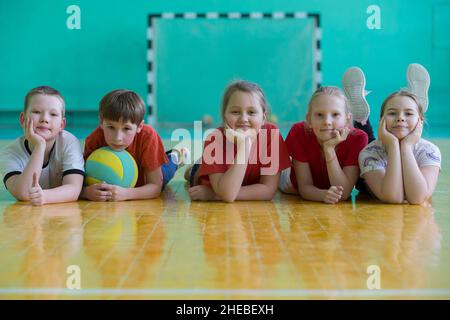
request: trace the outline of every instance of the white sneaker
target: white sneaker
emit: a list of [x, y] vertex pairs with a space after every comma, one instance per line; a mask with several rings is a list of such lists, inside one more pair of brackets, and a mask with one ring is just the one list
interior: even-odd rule
[[369, 93], [365, 91], [365, 83], [366, 83], [364, 74], [360, 68], [356, 67], [350, 67], [344, 74], [342, 80], [343, 89], [346, 96], [349, 102], [350, 106], [350, 111], [353, 116], [353, 120], [357, 121], [364, 125], [369, 117], [370, 111], [369, 105], [365, 97]]
[[409, 65], [407, 69], [407, 73], [408, 91], [416, 95], [420, 102], [423, 108], [424, 114], [427, 110], [428, 106], [428, 91], [430, 84], [430, 77], [428, 72], [422, 65], [415, 63]]

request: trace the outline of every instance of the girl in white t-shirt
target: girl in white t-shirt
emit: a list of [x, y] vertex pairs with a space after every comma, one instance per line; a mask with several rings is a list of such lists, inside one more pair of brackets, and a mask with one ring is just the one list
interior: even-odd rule
[[438, 147], [425, 139], [421, 138], [424, 120], [424, 113], [427, 107], [427, 92], [429, 84], [429, 77], [427, 72], [421, 65], [414, 65], [408, 69], [409, 91], [403, 90], [398, 91], [388, 96], [382, 105], [380, 121], [378, 131], [378, 139], [367, 145], [359, 155], [359, 163], [361, 171], [361, 175], [372, 194], [382, 201], [390, 203], [400, 203], [421, 204], [431, 197], [437, 183], [441, 162], [441, 155]]

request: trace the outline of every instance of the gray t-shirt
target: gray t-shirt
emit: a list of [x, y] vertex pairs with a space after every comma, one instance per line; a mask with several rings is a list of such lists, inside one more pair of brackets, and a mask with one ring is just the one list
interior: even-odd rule
[[[58, 136], [50, 153], [47, 163], [44, 163], [39, 181], [40, 186], [44, 189], [54, 188], [62, 185], [62, 180], [65, 175], [72, 174], [79, 174], [84, 175], [84, 160], [79, 140], [73, 135], [67, 131], [63, 130]], [[3, 181], [6, 187], [6, 182], [11, 176], [22, 173], [26, 166], [31, 156], [31, 152], [25, 137], [20, 137], [4, 148], [0, 152], [0, 171], [3, 177]]]
[[[375, 140], [369, 144], [360, 152], [359, 157], [360, 175], [362, 176], [367, 172], [379, 170], [386, 170], [387, 166], [387, 160], [388, 156], [385, 148], [379, 140]], [[441, 154], [439, 148], [432, 143], [424, 139], [420, 139], [414, 147], [413, 153], [419, 167], [420, 168], [426, 166], [436, 166], [441, 168]]]

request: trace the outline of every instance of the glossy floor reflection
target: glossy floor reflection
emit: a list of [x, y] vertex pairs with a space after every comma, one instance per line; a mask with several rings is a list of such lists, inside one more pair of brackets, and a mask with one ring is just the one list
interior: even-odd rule
[[[383, 205], [373, 200], [362, 199], [333, 206], [302, 201], [293, 196], [276, 195], [274, 202], [201, 203], [189, 201], [180, 172], [164, 193], [162, 198], [157, 200], [110, 203], [79, 202], [38, 207], [14, 202], [3, 188], [0, 193], [0, 299], [20, 298], [31, 299], [131, 299], [225, 299], [384, 298], [427, 298], [450, 299], [450, 221], [449, 217], [450, 195], [449, 161], [444, 161], [443, 172], [431, 206]], [[366, 269], [376, 265], [381, 271], [380, 290], [369, 290], [367, 285], [373, 283]], [[80, 272], [81, 290], [68, 290], [74, 278], [70, 266], [76, 266]], [[438, 143], [445, 156], [450, 148], [450, 143]]]

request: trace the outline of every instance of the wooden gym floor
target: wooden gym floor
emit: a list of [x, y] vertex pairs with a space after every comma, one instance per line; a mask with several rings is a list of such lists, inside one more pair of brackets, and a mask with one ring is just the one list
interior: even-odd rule
[[[80, 202], [33, 207], [26, 203], [15, 202], [2, 185], [0, 192], [0, 299], [302, 299], [356, 299], [360, 298], [381, 299], [419, 298], [424, 299], [450, 299], [450, 140], [433, 140], [441, 149], [444, 160], [440, 180], [431, 205], [422, 206], [381, 204], [371, 199], [361, 199], [336, 205], [330, 205], [301, 201], [297, 197], [278, 194], [272, 202], [237, 202], [233, 204], [190, 202], [186, 192], [181, 169], [160, 198], [155, 200], [111, 203]], [[369, 266], [379, 266], [381, 290], [368, 290]], [[79, 267], [81, 289], [67, 289], [67, 283], [73, 276], [71, 266]]]

